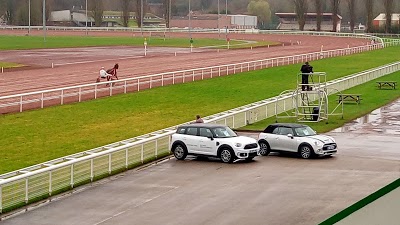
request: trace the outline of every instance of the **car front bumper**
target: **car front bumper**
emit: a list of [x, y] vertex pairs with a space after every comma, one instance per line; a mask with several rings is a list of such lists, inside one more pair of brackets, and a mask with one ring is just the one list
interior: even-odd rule
[[242, 150], [236, 151], [236, 157], [240, 159], [252, 158], [258, 156], [259, 154], [259, 148], [256, 149], [244, 150]]
[[327, 156], [332, 155], [337, 153], [337, 149], [328, 150], [324, 150], [320, 149], [316, 151], [315, 150], [315, 154], [322, 156]]

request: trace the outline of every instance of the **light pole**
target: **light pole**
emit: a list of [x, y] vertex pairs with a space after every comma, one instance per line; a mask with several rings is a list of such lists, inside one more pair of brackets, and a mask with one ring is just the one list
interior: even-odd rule
[[88, 0], [86, 0], [85, 7], [86, 21], [85, 27], [86, 31], [86, 37], [88, 34]]
[[191, 33], [191, 0], [189, 0], [189, 38], [192, 38]]
[[31, 0], [29, 0], [28, 9], [29, 7], [28, 11], [29, 11], [28, 15], [29, 13], [28, 18], [29, 16], [28, 21], [29, 21], [28, 24], [28, 35], [30, 35], [31, 29]]
[[46, 9], [46, 5], [45, 7], [46, 3], [46, 0], [43, 0], [43, 13], [42, 11], [43, 17], [43, 26], [44, 38], [44, 42], [46, 42], [46, 14], [45, 16]]
[[143, 18], [144, 20], [143, 11], [143, 0], [141, 0], [141, 13], [140, 14], [141, 18], [140, 22], [141, 20], [141, 31], [143, 37], [143, 29], [142, 31], [143, 27]]
[[217, 21], [218, 35], [219, 39], [220, 37], [220, 32], [219, 25], [220, 11], [220, 7], [219, 0], [218, 0], [217, 6], [218, 16]]
[[[228, 20], [227, 14], [228, 1], [226, 0], [225, 7], [226, 14], [225, 12], [226, 17], [225, 20], [228, 21], [229, 21], [230, 24], [230, 20]], [[226, 24], [226, 39], [228, 35], [228, 24]]]

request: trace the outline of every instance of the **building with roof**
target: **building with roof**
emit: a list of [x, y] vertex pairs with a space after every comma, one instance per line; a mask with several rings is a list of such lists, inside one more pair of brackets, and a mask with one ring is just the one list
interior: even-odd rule
[[88, 26], [93, 26], [94, 22], [94, 19], [89, 16], [87, 18], [85, 12], [74, 11], [68, 10], [61, 10], [59, 11], [52, 11], [47, 22], [48, 25], [53, 26], [86, 26], [86, 21], [88, 22]]
[[[299, 25], [296, 13], [275, 13], [275, 15], [279, 17], [280, 24], [278, 25], [277, 29], [284, 30], [299, 30]], [[332, 31], [333, 29], [333, 14], [331, 13], [322, 13], [321, 31]], [[313, 31], [317, 30], [317, 13], [307, 13], [306, 16], [306, 20], [304, 28], [304, 30]], [[337, 16], [336, 31], [340, 32], [341, 26], [342, 16], [338, 15]]]
[[229, 15], [221, 14], [218, 21], [218, 14], [210, 14], [192, 13], [189, 24], [189, 16], [185, 16], [177, 17], [179, 16], [172, 17], [170, 23], [170, 27], [187, 28], [190, 26], [191, 28], [214, 29], [222, 28], [235, 29], [251, 29], [257, 27], [257, 16], [241, 15]]
[[[51, 26], [86, 26], [86, 21], [89, 27], [95, 26], [95, 21], [93, 17], [90, 16], [90, 11], [87, 18], [85, 10], [62, 10], [60, 11], [52, 11], [48, 20], [47, 24]], [[122, 26], [122, 13], [118, 11], [104, 11], [102, 19], [103, 19], [101, 26], [104, 27], [111, 27]], [[155, 14], [147, 13], [146, 14], [143, 21], [143, 26], [159, 26], [164, 23], [165, 24], [164, 19], [154, 15]], [[136, 13], [130, 11], [129, 16], [129, 20], [136, 20]]]
[[[386, 23], [386, 14], [384, 13], [380, 13], [373, 21], [373, 26], [376, 28], [384, 27]], [[400, 13], [393, 13], [392, 16], [391, 20], [392, 22], [392, 26], [400, 26]]]

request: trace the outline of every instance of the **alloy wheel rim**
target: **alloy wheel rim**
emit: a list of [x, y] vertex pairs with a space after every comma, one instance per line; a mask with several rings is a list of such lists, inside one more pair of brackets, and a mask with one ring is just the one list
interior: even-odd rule
[[301, 151], [301, 154], [303, 158], [309, 158], [310, 156], [310, 149], [307, 147], [303, 147]]
[[260, 154], [262, 155], [266, 155], [267, 151], [267, 145], [265, 143], [261, 143], [260, 146]]
[[224, 162], [228, 162], [231, 158], [231, 153], [227, 150], [223, 150], [221, 154], [221, 157]]
[[182, 158], [184, 153], [183, 148], [181, 146], [177, 146], [175, 149], [174, 153], [177, 158]]

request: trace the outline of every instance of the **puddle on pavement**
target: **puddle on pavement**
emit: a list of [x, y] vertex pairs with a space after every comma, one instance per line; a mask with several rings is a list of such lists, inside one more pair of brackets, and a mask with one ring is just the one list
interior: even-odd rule
[[341, 133], [348, 132], [364, 134], [373, 133], [377, 134], [381, 134], [400, 135], [400, 98], [394, 102], [383, 107], [373, 111], [369, 114], [346, 124], [342, 127], [334, 130], [331, 132]]

